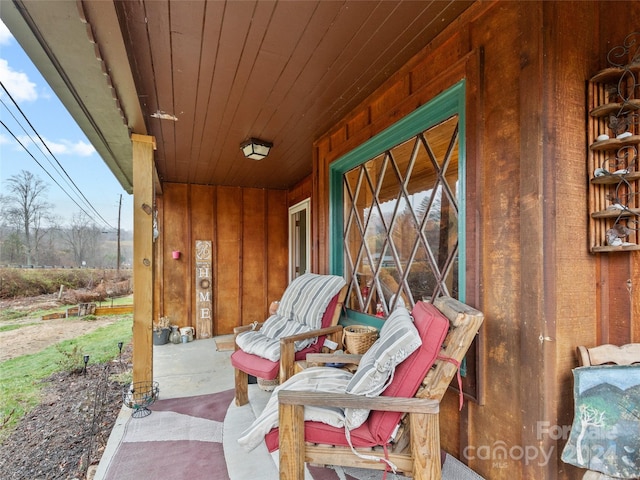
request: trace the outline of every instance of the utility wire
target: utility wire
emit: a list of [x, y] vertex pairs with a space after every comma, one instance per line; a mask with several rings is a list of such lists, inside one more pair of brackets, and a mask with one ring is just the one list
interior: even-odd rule
[[[49, 148], [35, 128], [9, 92], [1, 80], [0, 85], [22, 116], [60, 168], [84, 201], [97, 216], [110, 228], [115, 230], [115, 227], [105, 220], [76, 184]], [[89, 218], [93, 217], [85, 211], [71, 196], [51, 175], [42, 164], [35, 159], [35, 158], [24, 145], [2, 121], [3, 125], [22, 147], [63, 191]], [[0, 100], [7, 110], [29, 138], [33, 141], [31, 137], [2, 100]], [[37, 142], [33, 142], [44, 156], [47, 158], [38, 145]], [[56, 170], [55, 166], [47, 159], [52, 167]], [[62, 177], [58, 171], [55, 172]], [[70, 186], [69, 182], [66, 183]]]
[[[69, 175], [66, 175], [66, 179], [62, 174], [40, 147], [40, 145], [36, 142], [34, 142], [30, 135], [25, 129], [20, 122], [10, 110], [9, 108], [1, 98], [0, 102], [14, 119], [18, 125], [29, 139], [33, 143], [43, 156], [48, 162], [56, 173], [58, 175], [64, 180], [68, 187], [72, 190], [76, 187], [72, 180], [70, 181]], [[74, 192], [82, 202], [79, 196], [74, 190]], [[85, 203], [89, 202], [84, 198]], [[64, 168], [61, 167], [65, 174]]]
[[[31, 128], [41, 142], [72, 184], [76, 190], [84, 200], [85, 204], [90, 207], [103, 222], [108, 226], [113, 229], [115, 228], [109, 224], [93, 206], [63, 167], [44, 141], [12, 96], [8, 91], [3, 83], [0, 80], [0, 85]], [[12, 116], [31, 140], [31, 134], [30, 136], [11, 112], [10, 112]], [[35, 141], [34, 143], [45, 157], [46, 159], [46, 156]], [[5, 106], [9, 112], [10, 110], [5, 105]], [[68, 196], [70, 195], [66, 192], [65, 192]], [[49, 160], [48, 161], [53, 166]]]
[[[83, 207], [79, 205], [77, 201], [72, 197], [69, 194], [48, 171], [33, 155], [17, 137], [6, 125], [1, 119], [0, 123], [4, 127], [15, 140], [25, 151], [45, 172], [51, 179], [78, 207], [84, 213], [90, 218], [92, 217]], [[103, 219], [102, 219], [110, 228], [114, 228]]]

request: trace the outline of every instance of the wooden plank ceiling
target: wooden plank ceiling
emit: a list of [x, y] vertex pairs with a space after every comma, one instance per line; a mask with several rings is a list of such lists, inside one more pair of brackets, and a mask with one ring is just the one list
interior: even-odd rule
[[[458, 1], [262, 1], [177, 1], [142, 0], [114, 2], [148, 133], [155, 136], [157, 143], [156, 162], [160, 179], [170, 182], [287, 189], [312, 172], [312, 142], [362, 101], [457, 17], [472, 2]], [[274, 146], [269, 156], [258, 162], [244, 158], [238, 147], [249, 136], [273, 142]], [[151, 117], [158, 113], [176, 117], [177, 121]]]

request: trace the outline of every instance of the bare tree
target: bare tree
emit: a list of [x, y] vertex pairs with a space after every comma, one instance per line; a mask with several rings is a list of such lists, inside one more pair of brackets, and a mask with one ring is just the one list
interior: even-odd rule
[[23, 236], [23, 244], [27, 264], [33, 264], [34, 253], [37, 258], [38, 246], [43, 234], [44, 221], [50, 213], [52, 206], [46, 200], [48, 185], [39, 178], [28, 171], [22, 170], [19, 174], [13, 175], [6, 180], [9, 194], [4, 197], [2, 212], [4, 221], [16, 227]]
[[66, 242], [72, 250], [75, 263], [81, 267], [83, 260], [94, 264], [98, 257], [98, 250], [100, 238], [100, 231], [90, 217], [82, 212], [79, 212], [73, 216], [70, 227], [64, 231], [63, 235]]
[[605, 416], [606, 412], [599, 410], [593, 406], [585, 404], [581, 404], [579, 408], [580, 432], [576, 441], [576, 448], [577, 460], [579, 464], [583, 465], [585, 464], [585, 460], [583, 456], [582, 446], [582, 442], [585, 436], [588, 427], [605, 427]]

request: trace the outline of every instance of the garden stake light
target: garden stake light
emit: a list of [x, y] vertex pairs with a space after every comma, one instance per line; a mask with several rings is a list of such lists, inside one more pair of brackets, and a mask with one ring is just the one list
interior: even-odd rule
[[86, 375], [87, 366], [89, 359], [89, 355], [84, 355], [84, 363], [83, 374]]

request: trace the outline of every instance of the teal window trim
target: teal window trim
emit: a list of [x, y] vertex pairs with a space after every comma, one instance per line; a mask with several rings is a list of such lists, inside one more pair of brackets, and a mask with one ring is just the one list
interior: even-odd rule
[[[411, 138], [458, 113], [459, 131], [459, 179], [458, 258], [458, 284], [459, 300], [464, 303], [466, 296], [466, 153], [465, 80], [462, 80], [437, 96], [405, 117], [338, 159], [329, 165], [329, 272], [336, 275], [344, 275], [344, 240], [343, 236], [344, 220], [343, 175], [348, 171], [398, 144]], [[346, 325], [354, 323], [373, 325], [380, 328], [382, 322], [374, 317], [360, 312], [348, 310], [340, 322]]]

